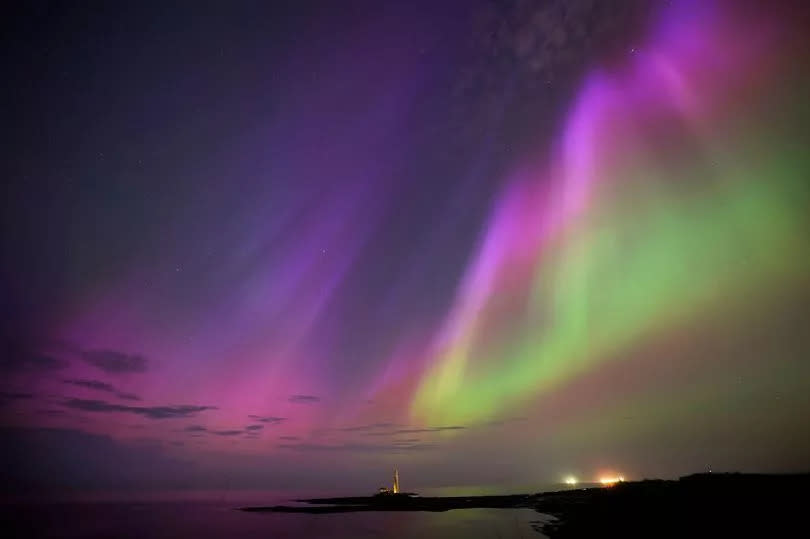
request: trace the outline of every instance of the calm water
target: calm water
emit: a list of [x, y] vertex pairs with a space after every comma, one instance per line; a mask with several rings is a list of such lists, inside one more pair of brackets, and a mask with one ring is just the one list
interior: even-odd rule
[[1, 511], [4, 530], [11, 524], [20, 537], [87, 538], [179, 538], [186, 537], [198, 539], [219, 538], [314, 538], [357, 539], [377, 537], [430, 539], [437, 538], [505, 538], [510, 537], [543, 538], [531, 525], [549, 518], [529, 509], [466, 509], [438, 513], [422, 512], [373, 512], [318, 515], [270, 513], [247, 513], [233, 509], [244, 504], [264, 504], [289, 503], [287, 499], [265, 499], [169, 500], [143, 502], [88, 502], [21, 504], [4, 504]]

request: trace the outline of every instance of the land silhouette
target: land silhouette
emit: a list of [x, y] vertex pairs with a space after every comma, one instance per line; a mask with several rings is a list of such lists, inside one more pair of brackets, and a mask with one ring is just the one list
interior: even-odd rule
[[806, 534], [805, 501], [810, 490], [810, 474], [791, 474], [777, 475], [726, 473], [705, 473], [685, 476], [677, 480], [648, 480], [623, 482], [607, 487], [578, 488], [542, 493], [492, 496], [421, 497], [411, 493], [377, 496], [295, 500], [308, 504], [301, 506], [242, 507], [241, 510], [254, 512], [335, 513], [365, 511], [441, 511], [476, 508], [529, 508], [553, 517], [536, 521], [534, 528], [550, 537], [589, 537], [601, 535], [624, 537], [749, 536], [788, 536]]

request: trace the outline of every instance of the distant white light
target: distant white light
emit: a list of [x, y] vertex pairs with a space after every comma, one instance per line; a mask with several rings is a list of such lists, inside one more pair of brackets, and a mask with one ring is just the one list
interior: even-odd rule
[[573, 486], [577, 484], [577, 479], [573, 476], [567, 476], [564, 480], [565, 484]]

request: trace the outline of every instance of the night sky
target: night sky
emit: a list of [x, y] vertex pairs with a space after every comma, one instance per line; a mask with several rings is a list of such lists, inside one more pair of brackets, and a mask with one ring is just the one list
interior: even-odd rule
[[617, 472], [628, 478], [671, 477], [703, 470], [800, 471], [810, 470], [810, 137], [808, 19], [801, 2], [523, 0], [438, 2], [28, 3], [6, 13], [1, 42], [4, 105], [0, 359], [0, 469], [5, 490], [336, 489], [362, 494], [384, 484], [396, 464], [406, 488], [547, 485], [572, 474], [586, 481]]

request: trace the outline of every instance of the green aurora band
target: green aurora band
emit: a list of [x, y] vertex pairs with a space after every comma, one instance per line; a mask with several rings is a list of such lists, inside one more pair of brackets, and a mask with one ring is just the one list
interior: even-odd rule
[[[810, 185], [806, 127], [810, 122], [805, 96], [810, 94], [808, 82], [772, 60], [786, 44], [769, 44], [766, 53], [744, 56], [724, 73], [712, 65], [694, 67], [695, 57], [680, 58], [677, 40], [648, 49], [655, 63], [639, 60], [628, 74], [594, 77], [582, 92], [578, 106], [590, 138], [572, 151], [585, 153], [594, 173], [581, 204], [570, 203], [571, 168], [556, 167], [550, 178], [562, 187], [537, 195], [537, 184], [548, 183], [549, 174], [530, 181], [513, 182], [511, 196], [504, 196], [489, 228], [510, 231], [499, 236], [497, 252], [483, 244], [475, 264], [496, 269], [488, 282], [473, 268], [447, 324], [448, 329], [433, 347], [430, 366], [421, 379], [411, 407], [412, 416], [438, 425], [484, 421], [529, 403], [645, 342], [680, 328], [737, 318], [766, 309], [786, 293], [807, 289], [810, 272]], [[660, 65], [661, 57], [689, 83], [689, 95], [702, 98], [686, 107], [666, 89], [670, 82], [650, 65]], [[718, 50], [728, 50], [746, 34], [744, 26], [720, 32], [730, 43], [714, 43]], [[539, 216], [555, 214], [560, 222], [537, 234]], [[638, 85], [662, 89], [658, 96], [643, 100]], [[699, 29], [711, 43], [714, 22]], [[765, 84], [749, 85], [750, 78], [769, 78]], [[554, 208], [568, 204], [574, 209], [561, 213]], [[567, 131], [583, 127], [572, 119]]]

